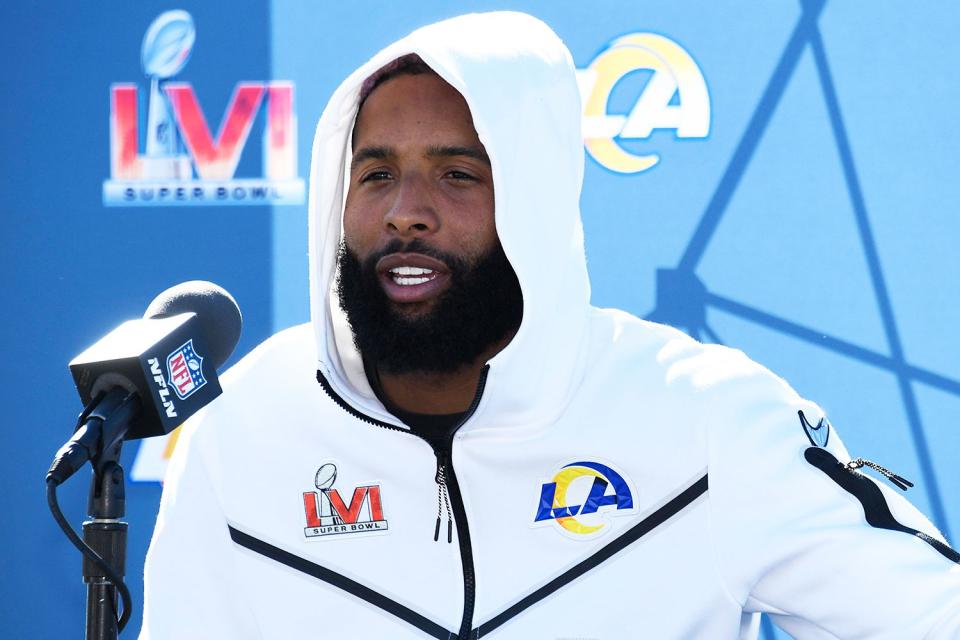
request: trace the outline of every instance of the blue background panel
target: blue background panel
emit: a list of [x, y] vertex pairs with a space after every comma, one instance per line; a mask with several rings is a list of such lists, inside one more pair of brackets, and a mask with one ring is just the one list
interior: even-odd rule
[[[4, 360], [0, 381], [6, 428], [0, 431], [0, 447], [10, 454], [3, 465], [0, 507], [10, 524], [0, 533], [5, 581], [0, 593], [4, 638], [83, 637], [85, 597], [79, 553], [69, 544], [47, 511], [43, 478], [55, 452], [71, 434], [80, 405], [66, 362], [121, 322], [142, 315], [151, 299], [166, 287], [191, 278], [219, 282], [236, 296], [244, 315], [243, 337], [236, 353], [243, 354], [271, 333], [270, 277], [271, 231], [270, 208], [105, 208], [101, 201], [101, 182], [109, 176], [109, 86], [115, 82], [139, 83], [141, 118], [145, 117], [148, 82], [140, 67], [140, 47], [147, 25], [170, 4], [158, 2], [64, 3], [5, 3], [1, 10], [3, 26], [2, 126], [3, 226], [0, 243], [6, 305], [0, 338]], [[192, 58], [178, 78], [192, 83], [212, 129], [217, 127], [236, 81], [269, 77], [268, 8], [262, 1], [231, 2], [229, 12], [209, 2], [179, 3], [193, 15], [198, 32]], [[130, 527], [127, 580], [137, 604], [126, 636], [135, 637], [142, 609], [142, 565], [159, 502], [160, 484], [127, 483], [127, 515]], [[78, 528], [85, 517], [89, 472], [82, 471], [59, 490], [64, 515]], [[243, 156], [237, 175], [260, 173], [260, 154], [254, 143]], [[126, 446], [122, 463], [129, 471], [138, 444]]]

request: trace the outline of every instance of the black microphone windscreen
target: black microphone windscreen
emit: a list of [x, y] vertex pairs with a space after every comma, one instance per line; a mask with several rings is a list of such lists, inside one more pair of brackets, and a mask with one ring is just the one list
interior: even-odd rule
[[149, 305], [144, 315], [146, 319], [162, 318], [189, 312], [195, 313], [203, 334], [209, 355], [214, 364], [215, 368], [219, 368], [230, 356], [238, 343], [242, 326], [242, 316], [236, 301], [226, 290], [211, 282], [197, 280], [185, 282], [174, 286], [160, 293]]

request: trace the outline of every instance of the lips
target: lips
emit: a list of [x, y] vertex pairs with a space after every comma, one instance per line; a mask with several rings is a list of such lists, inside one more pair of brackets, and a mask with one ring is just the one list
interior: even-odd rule
[[450, 273], [446, 264], [434, 258], [418, 253], [394, 253], [381, 258], [376, 265], [378, 275], [388, 298], [397, 303], [410, 303], [425, 302], [435, 298], [448, 288], [450, 283]]

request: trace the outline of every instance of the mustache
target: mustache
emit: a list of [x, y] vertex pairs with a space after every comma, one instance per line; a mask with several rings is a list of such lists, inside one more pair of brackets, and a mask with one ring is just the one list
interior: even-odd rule
[[[420, 238], [416, 238], [408, 242], [397, 239], [392, 240], [383, 248], [372, 253], [362, 260], [362, 267], [364, 272], [374, 272], [376, 264], [385, 256], [396, 253], [417, 253], [438, 260], [446, 264], [450, 271], [455, 273], [461, 270], [465, 265], [465, 261], [459, 257], [439, 250], [429, 245]], [[356, 257], [357, 254], [347, 247], [346, 243], [342, 243], [341, 250], [351, 253]]]

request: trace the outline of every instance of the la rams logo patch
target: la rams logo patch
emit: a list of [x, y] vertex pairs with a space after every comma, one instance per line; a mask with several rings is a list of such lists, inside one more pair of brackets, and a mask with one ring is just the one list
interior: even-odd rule
[[337, 479], [337, 466], [332, 462], [327, 462], [319, 467], [314, 479], [317, 491], [302, 492], [303, 504], [306, 523], [304, 534], [307, 539], [344, 534], [356, 534], [386, 532], [389, 527], [384, 515], [380, 484], [366, 484], [354, 487], [349, 502], [345, 501], [338, 489], [332, 488]]
[[802, 427], [806, 435], [813, 446], [822, 448], [826, 448], [828, 443], [831, 430], [831, 423], [823, 416], [814, 427], [807, 419], [802, 410], [798, 413]]
[[603, 534], [610, 529], [609, 517], [636, 514], [632, 487], [624, 475], [615, 470], [611, 465], [593, 461], [576, 461], [565, 465], [548, 481], [542, 484], [532, 526], [553, 526], [562, 534], [577, 539], [590, 539]]

